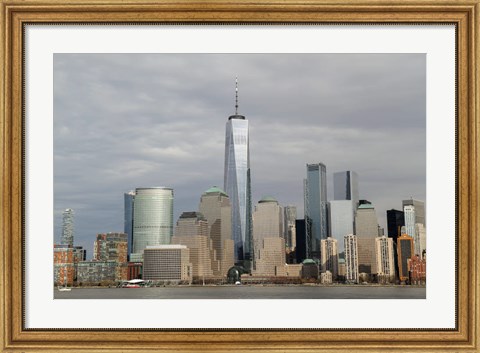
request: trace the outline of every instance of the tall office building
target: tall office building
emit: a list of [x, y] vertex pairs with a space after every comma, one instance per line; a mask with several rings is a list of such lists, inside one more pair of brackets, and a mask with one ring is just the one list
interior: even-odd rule
[[357, 211], [355, 218], [355, 234], [359, 237], [377, 237], [379, 232], [378, 225], [378, 221], [375, 210], [374, 206], [370, 203], [365, 203], [358, 206]]
[[251, 213], [251, 189], [250, 170], [249, 147], [249, 131], [248, 122], [243, 115], [238, 115], [238, 85], [236, 85], [236, 97], [235, 114], [229, 117], [226, 126], [225, 153], [224, 178], [224, 190], [229, 195], [230, 199], [232, 214], [232, 236], [235, 246], [235, 262], [242, 263], [247, 270], [251, 270], [251, 265], [253, 253], [252, 244]]
[[321, 239], [321, 271], [324, 272], [328, 271], [332, 274], [332, 279], [335, 280], [338, 276], [338, 241], [331, 237], [326, 238], [328, 239]]
[[286, 276], [285, 269], [286, 260], [285, 251], [285, 242], [283, 237], [273, 236], [275, 237], [265, 237], [255, 243], [255, 267], [253, 271], [253, 275], [258, 276]]
[[134, 205], [135, 191], [132, 190], [124, 194], [124, 233], [127, 234], [127, 239], [128, 257], [132, 253], [133, 245], [133, 217]]
[[349, 200], [353, 201], [353, 205], [354, 209], [358, 207], [359, 199], [358, 176], [357, 172], [351, 171], [344, 171], [340, 172], [333, 173], [334, 193], [334, 200]]
[[261, 199], [256, 206], [252, 216], [253, 224], [253, 236], [254, 242], [262, 239], [266, 237], [283, 237], [283, 208], [279, 205], [278, 201], [271, 197], [267, 196]]
[[[265, 256], [261, 256], [272, 249], [264, 249], [264, 239], [269, 238], [282, 238], [283, 242], [282, 256], [283, 266], [285, 263], [285, 242], [283, 238], [283, 209], [273, 197], [265, 196], [260, 200], [256, 206], [252, 216], [253, 230], [253, 239], [254, 257], [256, 272], [258, 274], [258, 269], [263, 265], [257, 264], [257, 260], [263, 261]], [[274, 252], [268, 256], [274, 256], [278, 252]], [[276, 244], [280, 244], [278, 241]]]
[[359, 272], [368, 274], [369, 275], [375, 275], [377, 272], [375, 248], [375, 238], [377, 238], [379, 234], [378, 221], [374, 207], [371, 203], [363, 203], [358, 206], [355, 218], [355, 224], [358, 246], [358, 252]]
[[62, 215], [63, 217], [62, 227], [62, 231], [61, 244], [66, 245], [73, 247], [74, 239], [74, 210], [69, 208], [64, 210]]
[[415, 255], [418, 255], [422, 260], [424, 257], [424, 255], [426, 251], [426, 233], [424, 225], [416, 222], [415, 227], [414, 248]]
[[329, 202], [329, 228], [331, 237], [337, 240], [338, 244], [338, 250], [341, 254], [344, 250], [344, 245], [343, 239], [345, 235], [350, 234], [354, 234], [354, 213], [352, 212], [353, 202], [352, 200], [333, 200]]
[[226, 276], [228, 271], [234, 264], [234, 243], [232, 239], [231, 210], [230, 201], [228, 196], [224, 191], [219, 188], [214, 186], [203, 193], [200, 200], [199, 210], [204, 216], [208, 223], [210, 231], [209, 236], [215, 253], [212, 259], [212, 268], [214, 276]]
[[414, 255], [414, 247], [413, 238], [407, 234], [403, 234], [397, 238], [397, 251], [399, 271], [399, 278], [401, 282], [409, 281], [409, 275], [408, 262]]
[[203, 280], [213, 275], [211, 263], [211, 259], [213, 251], [209, 237], [209, 229], [208, 222], [200, 212], [183, 212], [177, 222], [175, 230], [175, 234], [172, 238], [172, 244], [185, 245], [189, 250], [190, 262], [192, 265], [192, 276], [194, 280]]
[[405, 223], [404, 212], [399, 210], [392, 209], [387, 211], [387, 217], [388, 237], [392, 239], [393, 243], [394, 253], [395, 273], [397, 277], [399, 272], [398, 261], [397, 242], [397, 238], [402, 234], [401, 230], [405, 227]]
[[303, 219], [297, 219], [295, 223], [296, 233], [296, 243], [295, 256], [295, 260], [297, 264], [301, 264], [306, 258], [307, 260], [306, 251], [306, 245], [305, 220]]
[[297, 215], [297, 210], [296, 206], [284, 206], [284, 236], [286, 247], [289, 251], [294, 251], [296, 247], [296, 226], [295, 226]]
[[[419, 223], [425, 225], [426, 225], [425, 220], [426, 222], [425, 213], [425, 204], [423, 201], [417, 200], [413, 199], [403, 200], [402, 203], [403, 208], [405, 208], [405, 206], [413, 206], [414, 208], [414, 219], [413, 223]], [[405, 218], [405, 224], [407, 227], [407, 221]]]
[[358, 259], [358, 255], [357, 236], [352, 234], [344, 235], [345, 262], [345, 279], [347, 283], [358, 283], [359, 281]]
[[153, 246], [170, 244], [171, 238], [173, 234], [173, 202], [174, 200], [173, 189], [165, 187], [151, 187], [149, 188], [137, 188], [134, 205], [133, 246], [132, 261], [137, 261], [141, 260], [141, 255], [147, 246]]
[[387, 223], [388, 237], [392, 238], [393, 242], [396, 243], [396, 239], [400, 236], [400, 231], [402, 226], [405, 226], [404, 213], [405, 212], [398, 210], [392, 209], [386, 211], [387, 217]]
[[307, 257], [316, 259], [320, 259], [320, 241], [327, 238], [328, 234], [327, 201], [327, 191], [326, 166], [321, 162], [316, 164], [307, 164], [307, 177], [304, 182], [304, 201], [306, 233], [306, 241]]
[[394, 250], [392, 238], [382, 236], [375, 239], [375, 246], [377, 266], [377, 274], [379, 282], [384, 283], [388, 283], [393, 281], [395, 277]]

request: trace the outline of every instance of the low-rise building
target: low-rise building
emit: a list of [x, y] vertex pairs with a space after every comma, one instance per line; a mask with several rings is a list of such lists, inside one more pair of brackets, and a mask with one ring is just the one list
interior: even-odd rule
[[149, 246], [144, 250], [143, 273], [143, 280], [164, 281], [174, 281], [178, 282], [185, 281], [192, 282], [192, 266], [190, 259], [189, 249], [183, 245], [161, 245], [157, 246]]

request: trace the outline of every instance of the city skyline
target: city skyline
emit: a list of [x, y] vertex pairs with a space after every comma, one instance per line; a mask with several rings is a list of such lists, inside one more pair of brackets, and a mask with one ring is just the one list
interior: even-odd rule
[[[327, 169], [327, 200], [333, 200], [333, 172], [352, 170], [358, 172], [360, 198], [366, 198], [374, 203], [381, 226], [386, 228], [385, 211], [391, 208], [402, 209], [401, 200], [411, 197], [425, 201], [425, 55], [390, 54], [358, 55], [203, 54], [122, 55], [114, 54], [56, 54], [54, 60], [55, 84], [54, 120], [55, 242], [59, 239], [61, 227], [61, 213], [66, 207], [76, 210], [75, 243], [86, 247], [90, 256], [91, 241], [97, 233], [123, 231], [123, 194], [138, 187], [164, 186], [174, 188], [174, 223], [182, 212], [197, 210], [202, 193], [213, 185], [222, 186], [225, 118], [234, 112], [234, 76], [238, 74], [240, 86], [239, 99], [240, 112], [249, 118], [252, 179], [252, 205], [264, 195], [272, 195], [283, 205], [296, 205], [299, 219], [303, 213], [303, 184], [306, 164], [323, 162]], [[209, 75], [201, 74], [195, 68], [210, 69]], [[164, 89], [151, 90], [154, 83]], [[311, 65], [299, 65], [305, 61]]]

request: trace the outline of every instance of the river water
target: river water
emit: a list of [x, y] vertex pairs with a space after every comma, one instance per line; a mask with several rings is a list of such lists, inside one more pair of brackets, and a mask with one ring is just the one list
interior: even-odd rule
[[346, 285], [330, 286], [258, 286], [242, 285], [240, 286], [176, 286], [145, 288], [73, 288], [70, 292], [54, 290], [54, 299], [426, 299], [426, 288], [413, 286], [372, 286], [364, 285], [350, 286]]

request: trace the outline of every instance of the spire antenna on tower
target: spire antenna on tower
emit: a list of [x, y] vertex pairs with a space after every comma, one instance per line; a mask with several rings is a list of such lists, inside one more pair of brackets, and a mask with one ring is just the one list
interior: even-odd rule
[[236, 77], [235, 84], [236, 85], [235, 90], [236, 97], [235, 106], [235, 115], [238, 115], [238, 77]]

